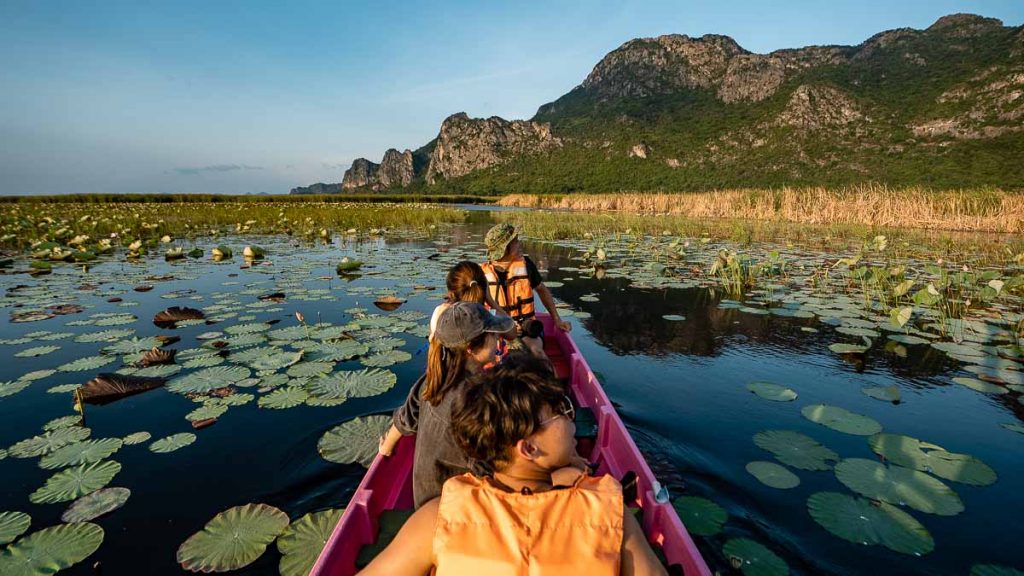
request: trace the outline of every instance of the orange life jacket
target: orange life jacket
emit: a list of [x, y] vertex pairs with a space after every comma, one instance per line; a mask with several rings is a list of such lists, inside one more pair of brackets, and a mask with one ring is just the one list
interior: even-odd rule
[[507, 275], [504, 285], [500, 285], [494, 263], [488, 262], [481, 265], [488, 283], [488, 288], [491, 296], [515, 321], [520, 322], [533, 317], [535, 313], [534, 296], [530, 282], [525, 259], [521, 257], [505, 267]]
[[489, 479], [478, 479], [469, 473], [446, 480], [442, 490], [433, 542], [433, 557], [436, 576], [577, 576], [611, 576], [619, 574], [623, 531], [623, 499], [621, 485], [611, 476], [581, 477], [573, 487], [527, 495], [507, 492], [492, 485]]

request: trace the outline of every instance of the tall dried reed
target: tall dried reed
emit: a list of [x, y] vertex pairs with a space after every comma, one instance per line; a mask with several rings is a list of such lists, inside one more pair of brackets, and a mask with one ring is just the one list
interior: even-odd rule
[[688, 193], [644, 193], [576, 194], [561, 196], [518, 194], [504, 196], [499, 205], [591, 211], [614, 211], [645, 214], [668, 214], [700, 219], [722, 218], [777, 221], [811, 224], [856, 224], [882, 227], [1013, 233], [1024, 233], [1024, 193], [992, 189], [934, 191], [923, 187], [895, 188], [874, 184], [831, 189], [827, 188], [735, 189]]

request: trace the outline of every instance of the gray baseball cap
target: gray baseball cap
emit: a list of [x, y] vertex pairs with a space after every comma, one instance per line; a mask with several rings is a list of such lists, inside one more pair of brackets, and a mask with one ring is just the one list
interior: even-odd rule
[[515, 324], [511, 318], [506, 316], [494, 315], [482, 305], [474, 302], [461, 301], [451, 305], [440, 315], [435, 331], [435, 336], [444, 347], [451, 348], [463, 348], [472, 340], [485, 332], [496, 333], [504, 333], [514, 328]]

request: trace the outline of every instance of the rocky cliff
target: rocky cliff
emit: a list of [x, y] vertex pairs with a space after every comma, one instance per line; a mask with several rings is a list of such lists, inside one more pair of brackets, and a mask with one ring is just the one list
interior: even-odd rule
[[628, 41], [602, 58], [576, 88], [552, 103], [542, 105], [532, 120], [474, 119], [461, 112], [444, 120], [436, 140], [410, 154], [389, 150], [380, 166], [360, 158], [345, 175], [345, 189], [411, 187], [417, 190], [486, 193], [530, 190], [541, 192], [632, 190], [681, 190], [712, 187], [844, 184], [869, 180], [899, 185], [1024, 187], [1024, 61], [1024, 26], [1006, 27], [999, 20], [966, 14], [945, 16], [924, 30], [904, 28], [880, 32], [856, 46], [814, 46], [754, 54], [727, 36], [709, 34], [697, 38], [675, 34]]
[[319, 183], [304, 187], [298, 187], [291, 189], [289, 193], [294, 195], [301, 194], [332, 194], [342, 192], [342, 184], [338, 183], [329, 184]]
[[513, 157], [533, 154], [561, 146], [561, 140], [553, 136], [549, 124], [526, 121], [508, 121], [498, 117], [483, 119], [471, 119], [464, 113], [457, 113], [447, 118], [443, 123], [427, 167], [426, 178], [428, 183], [433, 184], [440, 178], [449, 179], [465, 175], [472, 172], [500, 164]]

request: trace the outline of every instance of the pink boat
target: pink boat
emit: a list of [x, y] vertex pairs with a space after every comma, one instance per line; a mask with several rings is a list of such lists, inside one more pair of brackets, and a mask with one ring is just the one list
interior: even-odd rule
[[[578, 447], [581, 454], [598, 465], [597, 474], [609, 473], [618, 479], [631, 470], [637, 474], [637, 500], [628, 504], [638, 506], [642, 512], [642, 526], [650, 542], [660, 548], [670, 566], [678, 565], [686, 576], [710, 576], [710, 571], [668, 499], [659, 502], [657, 496], [660, 486], [570, 335], [554, 329], [549, 315], [538, 315], [545, 326], [546, 349], [559, 377], [568, 379], [577, 404], [592, 411], [597, 424], [596, 438], [591, 441], [580, 440]], [[411, 509], [413, 505], [412, 488], [412, 472], [415, 437], [403, 437], [390, 458], [376, 457], [353, 496], [310, 573], [314, 576], [348, 576], [357, 573], [356, 561], [362, 547], [375, 543], [381, 514], [386, 511]]]

